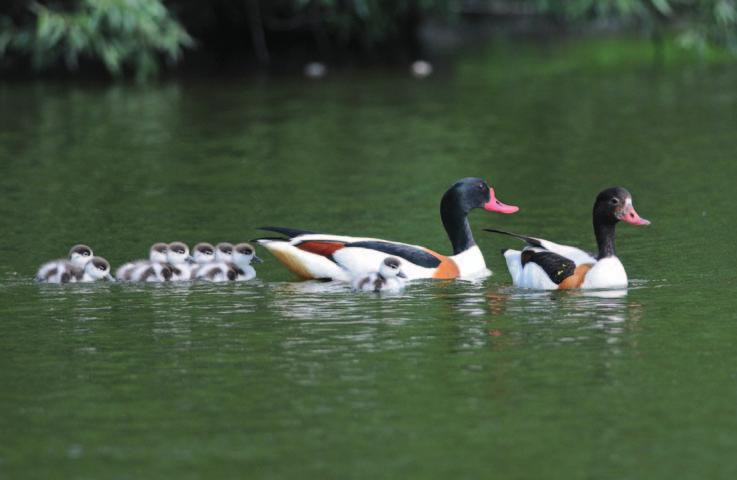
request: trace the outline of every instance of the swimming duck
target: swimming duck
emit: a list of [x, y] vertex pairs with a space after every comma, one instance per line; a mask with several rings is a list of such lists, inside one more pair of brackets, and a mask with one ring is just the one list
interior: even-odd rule
[[190, 255], [189, 247], [185, 243], [177, 241], [167, 245], [167, 263], [170, 267], [172, 271], [171, 281], [179, 281], [190, 280], [191, 278], [192, 264], [191, 266], [192, 258]]
[[601, 191], [596, 198], [593, 209], [593, 225], [598, 247], [598, 254], [594, 256], [577, 248], [558, 244], [542, 239], [520, 235], [494, 229], [486, 229], [491, 232], [514, 236], [526, 242], [527, 246], [521, 251], [507, 249], [502, 252], [506, 260], [507, 266], [515, 286], [524, 288], [548, 290], [581, 288], [586, 289], [606, 289], [627, 287], [628, 279], [625, 270], [615, 251], [615, 226], [620, 220], [637, 226], [650, 225], [649, 221], [641, 218], [634, 208], [631, 194], [623, 187], [614, 187]]
[[464, 178], [453, 184], [443, 195], [440, 205], [441, 219], [453, 248], [453, 255], [445, 256], [424, 247], [379, 239], [322, 234], [299, 229], [276, 227], [263, 227], [262, 230], [276, 232], [287, 237], [255, 239], [258, 243], [266, 247], [277, 259], [298, 276], [305, 279], [330, 279], [350, 282], [354, 277], [371, 271], [388, 255], [402, 259], [402, 269], [409, 279], [472, 277], [489, 273], [482, 254], [473, 238], [467, 216], [472, 209], [482, 208], [488, 211], [509, 214], [517, 212], [519, 207], [504, 204], [497, 199], [493, 189], [481, 178]]
[[61, 259], [48, 262], [42, 265], [39, 269], [35, 277], [36, 281], [44, 283], [66, 283], [75, 282], [77, 278], [81, 273], [85, 266], [93, 257], [92, 249], [85, 245], [79, 244], [72, 247], [69, 252], [68, 260]]
[[87, 283], [102, 280], [111, 281], [115, 281], [110, 272], [111, 268], [109, 262], [105, 259], [103, 257], [95, 256], [86, 264], [81, 276], [78, 276], [76, 281], [82, 283]]
[[221, 262], [232, 262], [232, 256], [233, 244], [226, 242], [220, 242], [216, 247], [215, 253], [216, 261]]
[[370, 274], [357, 277], [353, 282], [353, 290], [371, 292], [392, 291], [396, 292], [404, 288], [406, 276], [401, 269], [401, 261], [395, 257], [386, 257], [381, 264], [379, 271]]
[[115, 276], [118, 281], [133, 281], [133, 273], [140, 267], [144, 265], [150, 266], [151, 263], [167, 263], [167, 244], [161, 242], [157, 242], [150, 247], [149, 254], [149, 260], [138, 260], [126, 263], [119, 267], [116, 271]]

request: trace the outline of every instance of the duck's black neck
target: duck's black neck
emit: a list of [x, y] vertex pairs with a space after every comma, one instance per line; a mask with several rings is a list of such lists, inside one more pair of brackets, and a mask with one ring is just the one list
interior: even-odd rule
[[594, 229], [598, 247], [598, 259], [615, 256], [616, 255], [615, 246], [615, 231], [616, 223], [595, 218], [594, 216]]
[[453, 248], [453, 255], [461, 253], [476, 245], [472, 235], [469, 223], [467, 218], [468, 212], [453, 195], [446, 194], [442, 199], [440, 208], [442, 221], [445, 229]]

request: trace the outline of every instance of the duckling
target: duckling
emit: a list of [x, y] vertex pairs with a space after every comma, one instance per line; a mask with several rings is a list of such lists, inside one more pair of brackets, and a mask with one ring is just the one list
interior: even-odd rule
[[367, 275], [357, 277], [353, 282], [353, 291], [379, 292], [386, 291], [398, 291], [402, 289], [406, 282], [406, 276], [400, 268], [401, 263], [399, 259], [395, 257], [386, 257], [383, 261], [378, 272], [374, 272]]
[[130, 278], [133, 282], [164, 282], [172, 280], [173, 272], [172, 267], [165, 263], [159, 262], [144, 262], [132, 271]]
[[192, 265], [191, 267], [192, 258], [190, 255], [189, 247], [185, 243], [176, 241], [168, 244], [167, 253], [167, 262], [172, 271], [171, 281], [183, 281], [192, 279], [191, 278]]
[[92, 249], [85, 245], [79, 244], [72, 247], [69, 251], [68, 260], [61, 259], [48, 262], [42, 265], [39, 269], [35, 277], [36, 281], [44, 283], [67, 283], [74, 282], [86, 265], [93, 257]]
[[126, 263], [118, 268], [115, 275], [116, 279], [122, 281], [132, 281], [132, 277], [135, 270], [144, 265], [148, 265], [151, 263], [167, 263], [167, 245], [162, 242], [157, 242], [150, 247], [149, 254], [149, 260], [138, 260]]
[[233, 244], [226, 242], [221, 242], [216, 246], [215, 257], [216, 261], [221, 262], [232, 262], [232, 256]]
[[110, 272], [111, 268], [109, 262], [105, 259], [103, 257], [95, 256], [86, 264], [82, 273], [82, 274], [77, 277], [77, 282], [84, 283], [94, 282], [100, 280], [115, 281]]
[[211, 244], [207, 242], [200, 242], [194, 247], [192, 256], [193, 260], [197, 265], [201, 265], [209, 263], [215, 261], [215, 247]]
[[200, 266], [194, 274], [196, 279], [214, 282], [223, 282], [236, 280], [238, 276], [236, 269], [231, 263], [223, 262], [211, 262], [211, 263]]
[[251, 263], [261, 263], [264, 261], [257, 256], [256, 256], [254, 247], [248, 243], [239, 243], [233, 247], [232, 254], [232, 264], [235, 268], [237, 273], [236, 281], [246, 281], [256, 277], [256, 272]]
[[232, 248], [231, 254], [232, 262], [215, 262], [201, 266], [196, 273], [196, 278], [213, 282], [236, 281], [244, 281], [252, 279], [256, 276], [255, 269], [250, 265], [253, 261], [260, 263], [261, 259], [256, 256], [252, 245], [245, 243], [241, 243]]

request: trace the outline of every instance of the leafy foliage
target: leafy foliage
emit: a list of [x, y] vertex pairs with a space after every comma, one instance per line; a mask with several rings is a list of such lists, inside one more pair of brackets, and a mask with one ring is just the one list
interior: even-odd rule
[[181, 25], [172, 19], [167, 9], [160, 0], [82, 0], [77, 9], [69, 10], [58, 9], [33, 2], [28, 7], [35, 20], [30, 24], [18, 27], [7, 17], [0, 17], [0, 57], [11, 51], [31, 56], [34, 67], [41, 69], [63, 62], [71, 70], [76, 69], [81, 58], [100, 59], [111, 74], [118, 76], [129, 66], [140, 81], [154, 76], [158, 71], [160, 57], [175, 63], [181, 56], [183, 47], [192, 45], [193, 41]]

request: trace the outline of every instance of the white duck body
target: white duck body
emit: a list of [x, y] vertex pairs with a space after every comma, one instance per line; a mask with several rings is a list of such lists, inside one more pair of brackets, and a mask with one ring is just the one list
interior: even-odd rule
[[371, 272], [388, 256], [400, 258], [402, 271], [411, 279], [432, 278], [444, 279], [457, 278], [471, 278], [489, 274], [482, 253], [474, 241], [467, 218], [468, 213], [475, 208], [504, 213], [515, 213], [518, 208], [502, 204], [496, 199], [494, 191], [480, 178], [466, 178], [457, 182], [446, 191], [441, 201], [441, 219], [453, 247], [453, 255], [445, 256], [421, 246], [373, 238], [322, 234], [289, 228], [267, 227], [262, 229], [281, 233], [289, 238], [264, 238], [256, 240], [268, 249], [277, 259], [298, 276], [305, 279], [329, 279], [349, 282], [357, 276]]
[[522, 251], [506, 249], [503, 253], [514, 285], [521, 288], [549, 290], [577, 288], [586, 289], [608, 289], [627, 288], [628, 278], [623, 265], [615, 254], [614, 241], [615, 224], [619, 221], [625, 221], [634, 225], [649, 225], [649, 221], [640, 218], [632, 205], [631, 196], [625, 189], [617, 187], [600, 192], [594, 205], [594, 228], [599, 248], [598, 258], [578, 248], [559, 244], [542, 239], [513, 234], [497, 230], [487, 230], [497, 233], [507, 234], [521, 239], [528, 244]]

